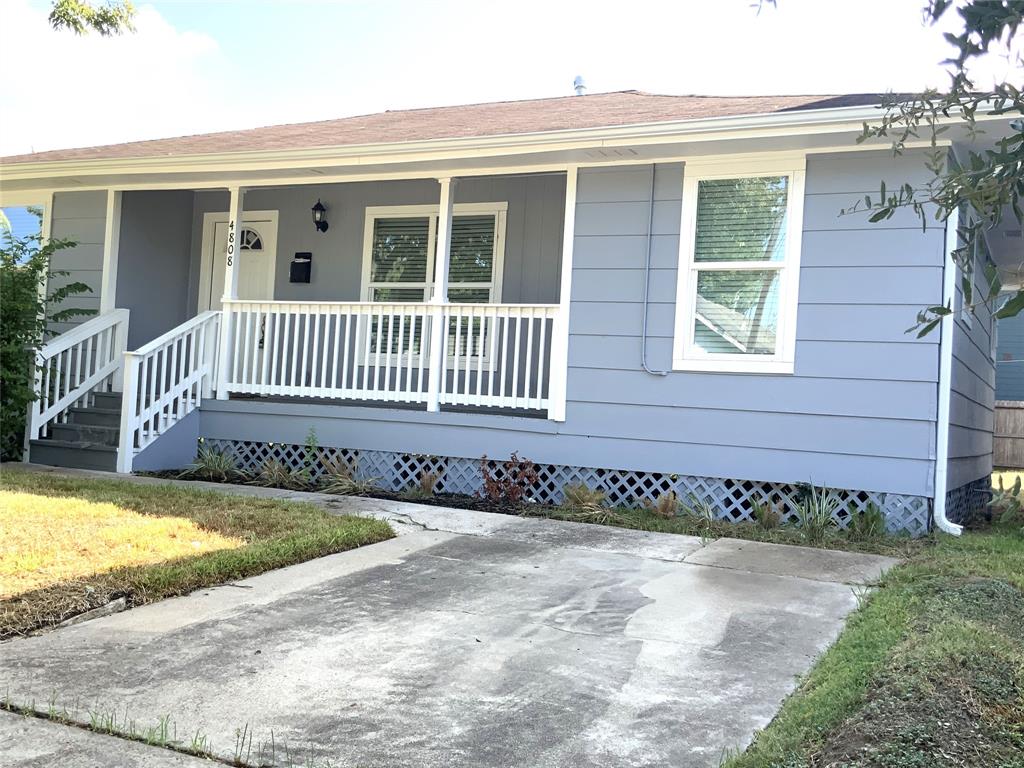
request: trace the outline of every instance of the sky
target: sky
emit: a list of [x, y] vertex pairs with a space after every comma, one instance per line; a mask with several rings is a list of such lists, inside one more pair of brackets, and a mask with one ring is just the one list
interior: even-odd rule
[[[940, 61], [951, 52], [938, 30], [922, 23], [923, 0], [782, 0], [758, 10], [755, 0], [590, 1], [518, 0], [514, 2], [286, 0], [137, 2], [136, 33], [112, 38], [52, 31], [47, 23], [48, 0], [3, 0], [0, 34], [0, 155], [340, 117], [394, 109], [570, 95], [574, 76], [582, 75], [590, 93], [629, 89], [672, 94], [817, 94], [917, 90], [946, 83]], [[1006, 71], [1006, 63], [994, 59], [979, 72], [981, 81]]]

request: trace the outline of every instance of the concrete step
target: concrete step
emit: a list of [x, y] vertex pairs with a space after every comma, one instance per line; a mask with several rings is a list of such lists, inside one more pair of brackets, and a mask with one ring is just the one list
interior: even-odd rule
[[93, 395], [94, 401], [92, 406], [103, 409], [107, 409], [120, 410], [122, 403], [123, 395], [119, 392], [95, 392]]
[[115, 409], [94, 407], [86, 408], [73, 407], [68, 409], [69, 420], [71, 424], [103, 426], [119, 428], [120, 424], [121, 413], [119, 408]]
[[31, 462], [46, 465], [108, 471], [116, 471], [117, 448], [108, 445], [82, 444], [49, 438], [31, 441], [29, 453]]
[[63, 424], [54, 424], [51, 428], [50, 438], [65, 442], [80, 444], [103, 445], [116, 447], [118, 443], [119, 431], [118, 427], [103, 425], [75, 423], [65, 423]]

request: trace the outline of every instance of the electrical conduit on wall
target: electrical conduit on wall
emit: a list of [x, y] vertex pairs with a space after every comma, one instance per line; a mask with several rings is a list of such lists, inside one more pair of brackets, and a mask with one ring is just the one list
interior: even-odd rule
[[649, 365], [647, 357], [648, 349], [648, 317], [652, 252], [656, 177], [656, 164], [651, 163], [649, 194], [649, 215], [646, 236], [644, 283], [642, 306], [641, 364], [644, 371], [649, 374], [663, 377], [668, 375], [669, 371], [652, 369]]

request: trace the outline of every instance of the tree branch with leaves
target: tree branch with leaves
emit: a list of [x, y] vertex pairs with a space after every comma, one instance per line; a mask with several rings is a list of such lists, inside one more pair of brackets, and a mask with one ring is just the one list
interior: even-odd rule
[[127, 32], [134, 32], [133, 22], [136, 10], [130, 0], [121, 0], [102, 4], [89, 2], [85, 0], [57, 0], [53, 4], [48, 20], [54, 30], [68, 29], [80, 35], [93, 31], [103, 36], [110, 36]]
[[[986, 292], [981, 298], [973, 296], [974, 256], [986, 231], [999, 226], [1008, 211], [1023, 224], [1022, 203], [1024, 196], [1024, 62], [1021, 56], [1019, 31], [1024, 20], [1024, 0], [971, 0], [955, 6], [952, 0], [931, 0], [924, 10], [925, 21], [934, 25], [953, 9], [963, 23], [960, 33], [945, 33], [945, 38], [954, 48], [956, 54], [943, 62], [951, 77], [949, 91], [927, 90], [918, 94], [889, 94], [883, 102], [884, 116], [877, 124], [865, 124], [857, 142], [881, 138], [889, 139], [895, 155], [902, 154], [908, 143], [926, 137], [932, 147], [926, 162], [933, 178], [920, 188], [906, 183], [891, 191], [882, 184], [877, 197], [869, 195], [841, 213], [869, 210], [871, 222], [889, 219], [900, 209], [912, 209], [925, 227], [929, 218], [945, 222], [955, 210], [969, 213], [958, 222], [959, 245], [951, 255], [960, 269], [964, 311], [970, 311], [982, 304], [995, 302], [1004, 289], [997, 269], [988, 261], [985, 267]], [[1012, 82], [996, 83], [987, 88], [978, 88], [967, 71], [974, 60], [999, 49], [1006, 49]], [[967, 150], [966, 157], [956, 158], [938, 142], [953, 124], [965, 126], [972, 141], [989, 141], [990, 147]], [[921, 337], [934, 329], [954, 309], [949, 306], [935, 306], [922, 309], [912, 329]], [[995, 313], [995, 317], [1011, 317], [1024, 310], [1024, 290], [1019, 288]], [[992, 138], [978, 122], [981, 116], [1009, 118], [1009, 132]]]

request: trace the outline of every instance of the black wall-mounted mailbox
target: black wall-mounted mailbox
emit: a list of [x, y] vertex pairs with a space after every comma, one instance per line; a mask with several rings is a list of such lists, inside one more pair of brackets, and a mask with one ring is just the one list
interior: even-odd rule
[[312, 252], [296, 252], [290, 265], [290, 283], [311, 283], [311, 272]]

